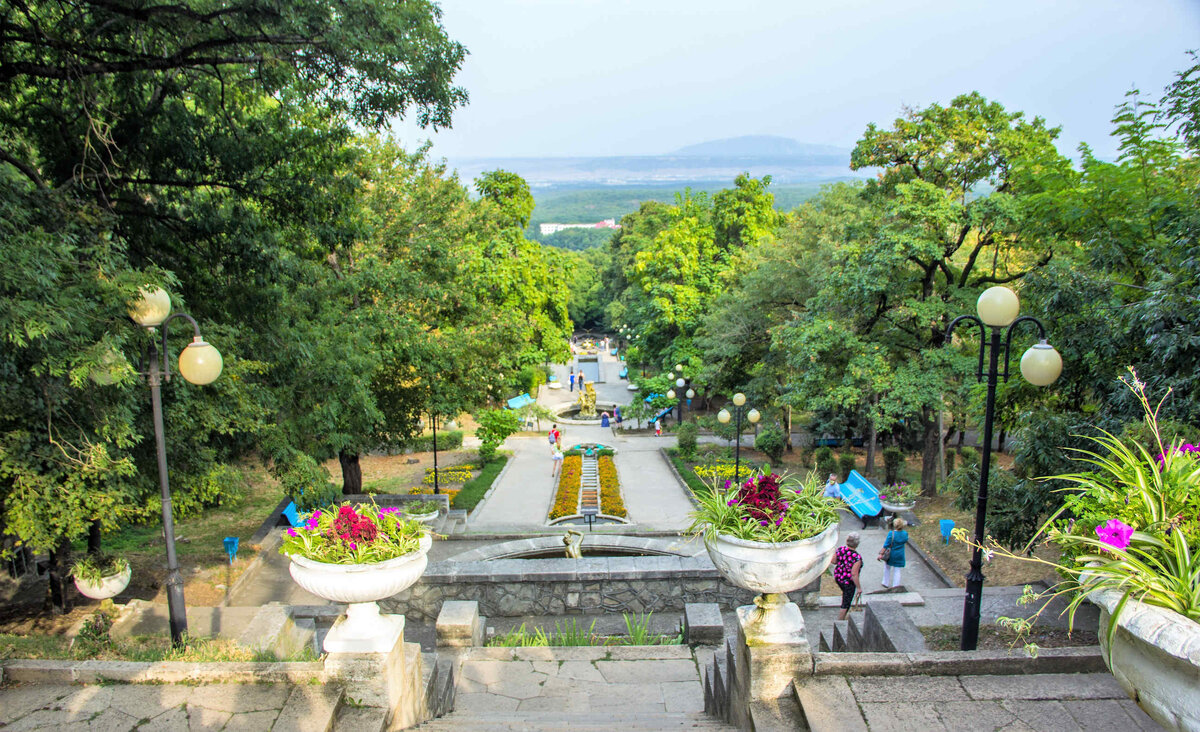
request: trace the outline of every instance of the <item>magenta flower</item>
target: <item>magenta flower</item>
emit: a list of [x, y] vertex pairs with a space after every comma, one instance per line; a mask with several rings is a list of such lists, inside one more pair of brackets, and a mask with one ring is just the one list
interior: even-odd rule
[[1133, 528], [1118, 519], [1110, 519], [1101, 526], [1097, 526], [1095, 531], [1101, 542], [1119, 550], [1125, 549], [1130, 543]]
[[737, 502], [736, 498], [734, 499], [730, 499], [727, 503], [728, 506], [733, 506], [737, 504]]
[[296, 537], [297, 533], [294, 528], [288, 528], [286, 534], [291, 537]]

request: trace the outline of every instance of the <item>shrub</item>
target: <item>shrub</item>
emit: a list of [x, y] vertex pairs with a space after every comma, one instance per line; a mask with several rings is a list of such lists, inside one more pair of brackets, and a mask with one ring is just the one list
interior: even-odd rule
[[817, 475], [822, 478], [827, 478], [827, 476], [836, 472], [837, 464], [832, 449], [824, 445], [823, 447], [817, 448], [814, 454]]
[[329, 505], [337, 500], [341, 494], [340, 488], [330, 481], [330, 472], [309, 455], [302, 453], [298, 453], [283, 465], [277, 464], [275, 468], [276, 475], [286, 495], [292, 499], [300, 510], [306, 512]]
[[955, 452], [952, 450], [944, 450], [945, 462], [945, 467], [947, 475], [955, 470]]
[[[439, 486], [446, 483], [464, 483], [472, 478], [472, 471], [470, 466], [449, 466], [437, 468], [437, 478]], [[434, 468], [426, 468], [424, 477], [422, 482], [426, 485], [434, 485]]]
[[960, 447], [958, 450], [959, 461], [961, 466], [965, 466], [973, 464], [978, 465], [980, 464], [980, 457], [979, 453], [975, 448], [969, 447]]
[[697, 438], [698, 428], [694, 422], [686, 422], [678, 428], [676, 435], [678, 451], [681, 457], [688, 460], [692, 460], [695, 456], [697, 447]]
[[[437, 445], [439, 452], [443, 450], [455, 450], [462, 447], [464, 434], [461, 430], [438, 431], [437, 440]], [[428, 452], [433, 450], [433, 437], [431, 432], [413, 438], [405, 443], [405, 447], [411, 449], [415, 452]]]
[[807, 468], [812, 467], [813, 463], [814, 451], [812, 447], [807, 445], [800, 449], [799, 456], [802, 467]]
[[236, 506], [241, 500], [248, 486], [245, 476], [238, 468], [224, 464], [216, 464], [201, 475], [183, 475], [177, 480], [172, 480], [172, 506], [175, 518], [180, 518], [198, 515], [206, 508], [217, 506]]
[[838, 471], [842, 482], [848, 480], [850, 472], [856, 468], [856, 458], [853, 453], [847, 452], [839, 455], [838, 460]]
[[893, 447], [889, 447], [882, 451], [885, 471], [884, 484], [894, 484], [898, 482], [900, 469], [904, 461], [904, 454], [899, 448]]
[[509, 436], [517, 432], [520, 428], [520, 417], [515, 411], [503, 409], [484, 410], [477, 415], [476, 419], [479, 425], [476, 431], [476, 435], [481, 441], [479, 452], [482, 462], [487, 463], [493, 458], [499, 445]]
[[786, 440], [783, 430], [773, 424], [769, 424], [762, 429], [755, 441], [755, 448], [768, 456], [772, 463], [778, 463], [782, 458], [786, 445]]

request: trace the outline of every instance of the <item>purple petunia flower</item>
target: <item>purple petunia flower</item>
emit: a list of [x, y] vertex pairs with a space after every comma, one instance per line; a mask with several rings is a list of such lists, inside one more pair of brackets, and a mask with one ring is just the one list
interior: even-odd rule
[[737, 501], [735, 497], [734, 499], [730, 499], [727, 503], [728, 506], [733, 506], [737, 504]]
[[297, 536], [297, 533], [294, 528], [288, 528], [286, 532], [288, 536], [295, 537]]
[[1101, 526], [1097, 526], [1095, 531], [1100, 541], [1118, 550], [1122, 550], [1129, 546], [1134, 529], [1118, 519], [1110, 519]]

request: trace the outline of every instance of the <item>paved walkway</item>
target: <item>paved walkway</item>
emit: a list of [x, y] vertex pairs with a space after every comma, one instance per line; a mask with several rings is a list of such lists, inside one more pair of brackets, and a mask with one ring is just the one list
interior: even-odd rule
[[923, 732], [973, 732], [981, 730], [1068, 732], [1126, 732], [1161, 729], [1120, 688], [1110, 674], [1046, 674], [1011, 676], [815, 677], [797, 680], [797, 692], [813, 732], [907, 732], [914, 729]]
[[319, 686], [292, 686], [281, 684], [212, 684], [196, 686], [177, 684], [86, 685], [82, 686], [26, 684], [0, 689], [0, 727], [7, 732], [42, 730], [57, 732], [123, 732], [131, 729], [146, 732], [197, 732], [201, 730], [225, 730], [229, 732], [262, 732], [268, 730], [295, 732], [330, 728], [341, 694], [340, 690]]
[[[564, 447], [587, 442], [610, 445], [619, 450], [615, 462], [629, 518], [634, 525], [628, 530], [679, 531], [690, 525], [688, 514], [693, 508], [683, 485], [676, 478], [658, 449], [676, 444], [673, 438], [639, 434], [631, 435], [597, 425], [560, 424]], [[503, 446], [514, 453], [488, 500], [471, 516], [468, 533], [495, 533], [547, 529], [547, 515], [557, 487], [557, 478], [551, 477], [552, 463], [550, 446], [544, 435], [510, 437]], [[626, 381], [616, 378], [622, 364], [606, 352], [603, 356], [603, 373], [609, 381], [595, 384], [598, 401], [625, 404], [631, 400]], [[580, 393], [566, 388], [552, 389], [543, 386], [538, 395], [539, 402], [552, 409], [559, 409], [575, 401]], [[569, 366], [557, 364], [554, 369], [561, 383], [565, 384]], [[542, 424], [548, 432], [549, 423]]]

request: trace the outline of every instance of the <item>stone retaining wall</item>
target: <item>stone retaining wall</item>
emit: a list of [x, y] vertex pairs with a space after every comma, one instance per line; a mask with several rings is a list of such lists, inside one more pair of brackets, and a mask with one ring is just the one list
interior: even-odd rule
[[[570, 559], [503, 560], [475, 562], [432, 562], [419, 582], [407, 590], [380, 602], [386, 612], [402, 613], [415, 621], [435, 620], [445, 600], [477, 601], [481, 616], [514, 617], [529, 615], [589, 615], [600, 614], [682, 612], [686, 603], [717, 603], [726, 611], [752, 602], [755, 593], [731, 586], [721, 578], [707, 556], [688, 557], [629, 557]], [[790, 595], [797, 604], [815, 606], [819, 592], [819, 581]]]

